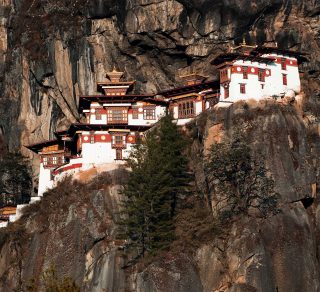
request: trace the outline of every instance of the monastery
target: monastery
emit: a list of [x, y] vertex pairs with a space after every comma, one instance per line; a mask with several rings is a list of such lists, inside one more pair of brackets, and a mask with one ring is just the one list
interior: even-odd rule
[[[131, 94], [135, 81], [122, 81], [123, 73], [115, 70], [107, 73], [108, 80], [96, 83], [99, 95], [79, 96], [79, 112], [84, 122], [71, 124], [69, 128], [63, 131], [55, 132], [55, 139], [27, 146], [26, 147], [40, 156], [40, 166], [38, 196], [31, 199], [31, 203], [40, 199], [47, 190], [55, 186], [63, 177], [81, 172], [91, 168], [103, 166], [112, 169], [124, 164], [137, 137], [141, 136], [156, 123], [168, 112], [172, 115], [177, 124], [183, 126], [205, 110], [215, 107], [226, 106], [241, 100], [260, 100], [269, 98], [280, 99], [287, 96], [292, 97], [300, 93], [301, 87], [298, 65], [307, 60], [304, 54], [287, 50], [282, 50], [276, 47], [267, 47], [249, 46], [244, 43], [239, 46], [231, 49], [229, 53], [223, 54], [214, 59], [212, 63], [220, 72], [219, 76], [208, 81], [202, 75], [192, 74], [180, 76], [185, 82], [185, 86], [153, 94]], [[17, 205], [17, 216], [12, 216], [13, 220], [19, 217], [23, 205]]]

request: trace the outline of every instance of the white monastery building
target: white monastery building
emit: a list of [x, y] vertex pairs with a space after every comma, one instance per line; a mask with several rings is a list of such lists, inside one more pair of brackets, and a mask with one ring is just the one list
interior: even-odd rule
[[169, 110], [179, 125], [183, 125], [202, 112], [217, 101], [219, 82], [215, 81], [204, 82], [204, 77], [194, 74], [183, 76], [186, 81], [186, 86], [162, 92], [157, 98], [154, 94], [146, 94], [142, 95], [129, 93], [134, 85], [134, 81], [121, 81], [124, 72], [113, 71], [107, 73], [108, 81], [97, 83], [97, 90], [102, 94], [86, 96], [80, 96], [79, 105], [79, 111], [83, 118], [83, 122], [70, 125], [69, 129], [55, 133], [56, 139], [35, 144], [28, 146], [29, 149], [40, 155], [40, 169], [38, 191], [38, 198], [32, 198], [38, 200], [47, 190], [51, 188], [66, 175], [70, 175], [103, 165], [116, 167], [120, 164], [124, 164], [130, 153], [131, 148], [140, 136], [162, 118]]
[[[53, 187], [66, 175], [73, 175], [89, 169], [104, 166], [108, 169], [117, 168], [119, 164], [124, 164], [130, 153], [131, 148], [142, 135], [156, 123], [167, 113], [171, 114], [178, 125], [184, 125], [209, 108], [229, 105], [235, 102], [243, 100], [259, 100], [271, 98], [280, 100], [284, 97], [298, 95], [301, 89], [298, 64], [307, 61], [304, 54], [287, 50], [282, 50], [276, 47], [267, 47], [247, 46], [244, 41], [240, 46], [232, 48], [230, 52], [219, 56], [211, 62], [220, 72], [218, 79], [209, 80], [198, 74], [192, 74], [180, 76], [185, 82], [185, 86], [153, 94], [135, 94], [132, 91], [135, 81], [122, 81], [123, 72], [114, 71], [106, 73], [109, 80], [97, 83], [98, 95], [80, 96], [79, 101], [79, 112], [82, 117], [82, 122], [73, 124], [66, 130], [55, 133], [55, 139], [27, 146], [26, 147], [40, 156], [40, 167], [38, 193], [38, 197], [32, 197], [31, 202], [39, 200], [47, 190]], [[0, 227], [5, 227], [8, 221], [15, 221], [21, 214], [21, 210], [24, 205], [18, 205], [14, 214], [12, 210], [6, 209], [0, 214], [5, 220], [0, 222]]]
[[108, 81], [97, 82], [98, 95], [80, 96], [79, 103], [79, 112], [82, 116], [83, 122], [70, 125], [69, 129], [55, 133], [56, 139], [28, 146], [29, 149], [39, 154], [41, 159], [38, 192], [38, 196], [42, 196], [45, 191], [53, 187], [62, 177], [105, 164], [116, 165], [125, 163], [132, 147], [140, 136], [158, 122], [160, 118], [168, 112], [172, 114], [178, 125], [184, 125], [208, 108], [225, 104], [229, 105], [240, 100], [259, 100], [269, 98], [280, 99], [287, 95], [294, 95], [300, 92], [300, 78], [298, 64], [306, 60], [303, 54], [287, 50], [282, 50], [275, 47], [265, 47], [249, 46], [244, 43], [239, 46], [231, 49], [229, 53], [218, 56], [212, 63], [220, 72], [219, 80], [206, 81], [206, 78], [198, 74], [192, 74], [180, 76], [185, 82], [185, 86], [153, 94], [131, 94], [135, 81], [121, 81], [124, 73], [114, 70], [107, 73]]
[[220, 71], [220, 103], [231, 103], [242, 100], [247, 100], [251, 99], [258, 100], [269, 98], [277, 99], [286, 96], [293, 96], [300, 93], [301, 88], [298, 64], [307, 60], [303, 54], [287, 50], [282, 50], [277, 48], [265, 47], [247, 46], [245, 43], [232, 49], [230, 53], [220, 55], [212, 62]]

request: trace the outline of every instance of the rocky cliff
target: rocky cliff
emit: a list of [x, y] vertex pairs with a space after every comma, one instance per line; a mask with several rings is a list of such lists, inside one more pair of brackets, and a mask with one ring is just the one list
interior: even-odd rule
[[[227, 109], [212, 111], [195, 122], [190, 133], [195, 132], [191, 149], [192, 165], [195, 174], [197, 190], [195, 197], [206, 192], [206, 179], [211, 176], [204, 170], [204, 158], [211, 144], [234, 134], [236, 127], [242, 129], [244, 139], [255, 155], [263, 155], [270, 175], [274, 178], [276, 191], [279, 195], [278, 202], [279, 213], [265, 217], [259, 216], [254, 212], [240, 215], [229, 225], [222, 225], [222, 231], [216, 232], [210, 228], [213, 217], [198, 217], [198, 211], [195, 206], [190, 208], [192, 215], [188, 220], [194, 220], [192, 235], [174, 243], [170, 251], [134, 267], [126, 267], [127, 255], [120, 241], [115, 238], [116, 222], [119, 215], [119, 186], [125, 177], [123, 170], [103, 174], [88, 182], [89, 173], [82, 175], [82, 183], [67, 180], [46, 195], [41, 202], [31, 205], [20, 220], [0, 232], [0, 291], [25, 290], [32, 283], [38, 292], [43, 283], [41, 276], [45, 270], [52, 266], [56, 269], [60, 279], [71, 277], [83, 291], [193, 291], [197, 292], [222, 291], [242, 292], [253, 291], [318, 291], [320, 287], [319, 239], [320, 234], [318, 186], [319, 182], [319, 159], [320, 141], [318, 124], [302, 114], [296, 104], [280, 105], [272, 101], [248, 104], [238, 103]], [[204, 227], [207, 237], [196, 244], [195, 240]]]
[[291, 48], [309, 53], [310, 62], [305, 65], [305, 88], [314, 96], [319, 96], [319, 90], [315, 84], [319, 77], [319, 2], [314, 0], [267, 0], [252, 1], [244, 0], [220, 1], [204, 0], [157, 1], [139, 0], [131, 1], [95, 0], [53, 1], [1, 0], [0, 5], [1, 62], [0, 111], [1, 111], [0, 132], [4, 136], [10, 150], [20, 150], [32, 159], [32, 154], [22, 146], [52, 137], [54, 131], [65, 127], [78, 119], [77, 104], [79, 94], [94, 94], [96, 81], [104, 80], [106, 71], [111, 69], [113, 65], [126, 72], [127, 79], [137, 79], [136, 92], [151, 92], [179, 85], [178, 70], [191, 68], [212, 78], [216, 72], [210, 62], [216, 55], [227, 50], [231, 46], [240, 42], [244, 36], [249, 44], [260, 44], [275, 41], [283, 48]]
[[211, 112], [202, 124], [193, 146], [194, 168], [199, 189], [203, 188], [205, 176], [202, 165], [202, 155], [213, 141], [232, 135], [235, 125], [241, 125], [245, 131], [247, 142], [256, 153], [262, 151], [269, 169], [275, 180], [281, 212], [267, 219], [243, 216], [231, 226], [227, 236], [204, 242], [190, 253], [172, 253], [154, 261], [140, 271], [123, 270], [124, 256], [113, 236], [118, 199], [117, 190], [120, 178], [114, 173], [104, 185], [86, 187], [76, 184], [77, 195], [62, 187], [30, 209], [24, 218], [1, 234], [0, 281], [1, 291], [21, 290], [31, 279], [41, 286], [40, 274], [51, 265], [55, 265], [61, 277], [70, 276], [87, 291], [318, 291], [320, 284], [319, 245], [319, 201], [316, 188], [319, 182], [319, 83], [319, 27], [320, 2], [316, 0], [261, 0], [257, 1], [239, 0], [191, 0], [169, 1], [128, 0], [114, 1], [58, 0], [54, 1], [0, 0], [0, 77], [0, 137], [10, 151], [20, 150], [36, 167], [38, 160], [22, 146], [52, 137], [55, 130], [62, 129], [78, 119], [77, 102], [79, 94], [95, 94], [95, 83], [105, 78], [104, 73], [115, 65], [126, 72], [127, 79], [137, 79], [136, 92], [152, 92], [179, 85], [178, 70], [192, 68], [213, 78], [216, 73], [210, 62], [214, 57], [245, 37], [248, 43], [259, 44], [276, 41], [280, 47], [308, 52], [310, 62], [304, 65], [303, 87], [305, 93], [304, 102], [296, 105], [253, 104], [245, 106], [240, 104], [221, 112]]

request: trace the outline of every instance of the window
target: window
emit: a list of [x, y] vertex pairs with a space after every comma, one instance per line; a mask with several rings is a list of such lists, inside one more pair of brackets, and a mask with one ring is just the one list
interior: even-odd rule
[[246, 84], [240, 84], [240, 92], [241, 94], [245, 94], [246, 92]]
[[57, 164], [57, 157], [52, 157], [52, 164]]
[[226, 82], [224, 81], [228, 80], [228, 69], [224, 69], [220, 71], [220, 81], [222, 82]]
[[101, 120], [102, 118], [101, 114], [101, 110], [100, 109], [96, 109], [95, 115], [95, 119], [97, 120]]
[[229, 96], [229, 85], [228, 85], [224, 87], [224, 97], [226, 100]]
[[248, 79], [248, 67], [244, 66], [243, 69], [243, 79]]
[[115, 109], [109, 109], [108, 112], [108, 123], [127, 123], [127, 109], [121, 108], [117, 109], [113, 108]]
[[261, 88], [264, 89], [264, 84], [261, 84]]
[[113, 135], [112, 138], [112, 147], [115, 148], [121, 148], [125, 147], [126, 136], [125, 135], [121, 135], [120, 134], [116, 135]]
[[258, 69], [258, 80], [261, 82], [265, 82], [265, 70], [263, 69]]
[[139, 117], [139, 115], [138, 108], [133, 108], [132, 111], [132, 119], [138, 119]]
[[155, 120], [155, 109], [153, 106], [152, 108], [146, 107], [148, 108], [144, 108], [144, 119], [147, 120]]
[[123, 143], [122, 144], [123, 140], [122, 136], [118, 135], [116, 136], [115, 137], [115, 144], [118, 145], [122, 145]]
[[90, 138], [90, 143], [93, 144], [95, 143], [94, 133], [91, 133]]
[[45, 157], [43, 159], [43, 165], [47, 165], [48, 163], [48, 159], [49, 158]]
[[194, 106], [193, 101], [185, 101], [187, 102], [183, 102], [179, 103], [178, 108], [178, 118], [186, 118], [193, 117], [194, 115]]
[[116, 149], [116, 160], [122, 160], [122, 149]]
[[281, 68], [282, 70], [286, 70], [286, 59], [285, 58], [281, 58]]
[[283, 85], [287, 85], [287, 74], [282, 74], [283, 78]]

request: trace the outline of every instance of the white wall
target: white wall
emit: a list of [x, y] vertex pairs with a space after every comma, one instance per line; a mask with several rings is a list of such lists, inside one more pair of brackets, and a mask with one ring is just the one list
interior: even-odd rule
[[131, 125], [142, 125], [140, 126], [152, 125], [156, 123], [158, 121], [165, 115], [166, 111], [166, 107], [159, 105], [157, 105], [155, 109], [155, 119], [153, 120], [145, 120], [144, 118], [143, 111], [143, 107], [140, 107], [138, 113], [139, 111], [138, 117], [140, 118], [136, 119], [134, 119], [133, 120], [131, 112], [128, 116], [128, 124]]
[[[273, 63], [270, 67], [272, 71], [272, 74], [268, 86], [268, 90], [266, 90], [265, 94], [270, 96], [275, 95], [285, 94], [288, 90], [292, 90], [298, 93], [301, 91], [301, 85], [300, 81], [299, 68], [296, 66], [291, 66], [287, 63], [286, 70], [282, 70], [281, 64], [277, 63]], [[266, 54], [262, 57], [277, 58], [285, 58], [294, 64], [297, 62], [297, 59], [275, 54]], [[287, 74], [287, 85], [283, 85], [283, 79], [282, 74]]]
[[[300, 91], [300, 79], [298, 67], [287, 65], [285, 70], [281, 70], [281, 64], [275, 63], [267, 64], [263, 64], [256, 62], [238, 60], [234, 62], [233, 66], [237, 70], [231, 74], [229, 89], [229, 98], [224, 99], [224, 92], [225, 90], [222, 83], [220, 87], [220, 102], [235, 102], [240, 100], [251, 99], [259, 100], [272, 97], [274, 94], [279, 96], [284, 94], [289, 90], [293, 90], [298, 94]], [[265, 76], [265, 81], [263, 82], [258, 80], [258, 74], [249, 74], [252, 67], [259, 69], [259, 68], [271, 72], [271, 74]], [[246, 66], [248, 67], [248, 79], [244, 79], [242, 71], [238, 73], [237, 66], [241, 67]], [[240, 93], [240, 84], [246, 84], [246, 93], [244, 94]], [[283, 74], [287, 74], [287, 86], [283, 84]], [[265, 57], [270, 57], [275, 58], [280, 56], [274, 55], [265, 55]], [[294, 62], [297, 60], [293, 58], [286, 58], [290, 61]]]
[[99, 120], [96, 119], [96, 115], [95, 114], [91, 114], [90, 117], [90, 124], [107, 124], [107, 114], [101, 114], [101, 119]]
[[194, 105], [195, 115], [200, 115], [198, 114], [202, 113], [203, 109], [202, 105], [202, 101], [198, 101], [194, 102]]
[[[111, 163], [115, 162], [116, 158], [116, 149], [112, 148], [112, 142], [104, 142], [86, 143], [82, 142], [82, 158], [83, 164], [98, 164]], [[125, 148], [122, 153], [123, 159], [125, 159], [128, 157], [132, 144], [127, 142]], [[108, 134], [108, 132], [104, 131], [96, 131], [95, 134]], [[83, 135], [88, 135], [90, 132], [82, 132]], [[135, 133], [127, 133], [132, 135]]]
[[40, 163], [39, 181], [38, 190], [38, 196], [43, 196], [43, 193], [47, 191], [48, 189], [52, 188], [53, 182], [51, 179], [51, 170], [47, 168], [47, 169], [43, 167], [43, 163]]

